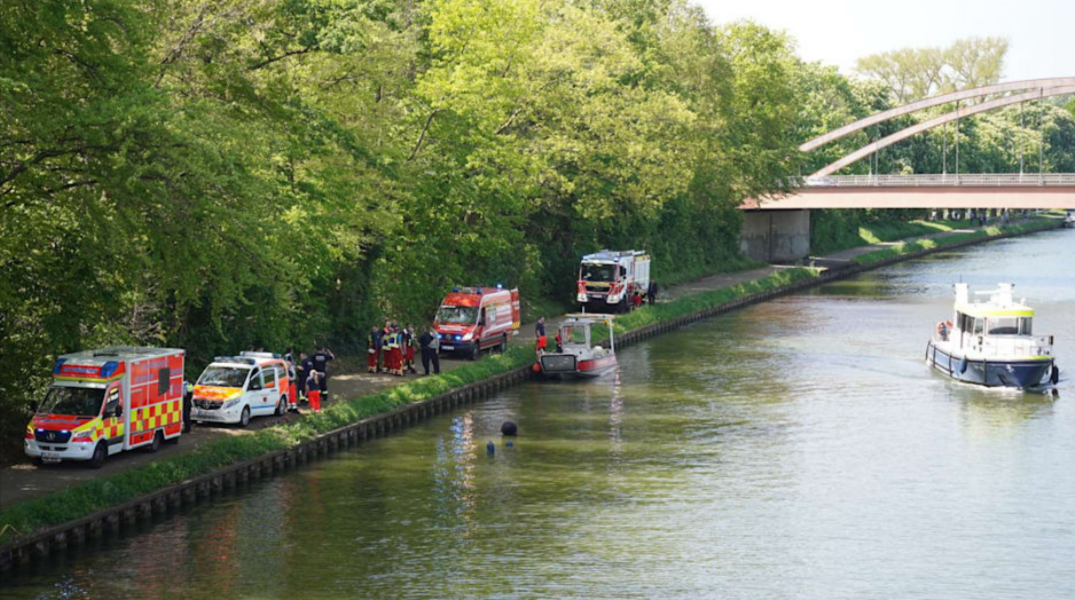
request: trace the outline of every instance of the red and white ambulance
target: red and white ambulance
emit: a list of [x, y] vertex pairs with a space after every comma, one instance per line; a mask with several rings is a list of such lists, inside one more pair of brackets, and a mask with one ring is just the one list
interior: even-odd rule
[[444, 298], [433, 324], [439, 339], [441, 353], [459, 353], [471, 359], [477, 358], [481, 350], [496, 348], [506, 349], [510, 339], [521, 326], [520, 302], [518, 289], [505, 290], [500, 287], [457, 287]]
[[264, 352], [244, 351], [237, 357], [218, 356], [203, 372], [194, 387], [191, 419], [198, 422], [236, 423], [245, 428], [254, 416], [282, 416], [289, 407], [290, 373], [286, 361], [278, 354]]
[[185, 353], [182, 349], [113, 346], [105, 348], [63, 355], [58, 358], [53, 369], [53, 381], [26, 430], [24, 443], [26, 455], [42, 462], [58, 462], [62, 460], [88, 461], [89, 467], [100, 468], [109, 455], [141, 447], [156, 451], [164, 440], [178, 439], [182, 432], [182, 412], [184, 361]]

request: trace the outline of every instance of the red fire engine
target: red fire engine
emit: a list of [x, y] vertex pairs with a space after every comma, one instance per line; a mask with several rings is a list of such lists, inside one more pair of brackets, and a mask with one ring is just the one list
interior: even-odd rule
[[630, 310], [632, 297], [637, 292], [644, 296], [647, 292], [650, 280], [650, 258], [644, 251], [615, 251], [603, 250], [597, 253], [583, 256], [580, 266], [576, 298], [582, 312], [626, 312]]

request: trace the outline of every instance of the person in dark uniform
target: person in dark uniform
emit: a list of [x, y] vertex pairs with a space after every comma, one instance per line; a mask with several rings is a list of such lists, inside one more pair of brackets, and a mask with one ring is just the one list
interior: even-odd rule
[[431, 327], [427, 326], [418, 340], [421, 351], [422, 362], [425, 375], [429, 375], [430, 362], [434, 369], [434, 374], [440, 374], [439, 359], [437, 348], [437, 338]]
[[333, 353], [323, 346], [311, 356], [313, 367], [320, 375], [319, 380], [320, 384], [321, 400], [326, 402], [328, 398], [327, 382], [328, 380], [327, 369], [327, 364], [335, 358]]
[[313, 361], [308, 357], [306, 353], [300, 353], [300, 360], [297, 369], [297, 376], [299, 384], [299, 397], [306, 400], [307, 391], [308, 389], [307, 382], [310, 374], [313, 370]]
[[654, 304], [659, 290], [657, 282], [655, 280], [651, 280], [647, 292], [647, 302], [650, 306]]
[[184, 380], [184, 393], [182, 405], [183, 433], [189, 433], [192, 428], [191, 411], [192, 407], [194, 386], [188, 381]]

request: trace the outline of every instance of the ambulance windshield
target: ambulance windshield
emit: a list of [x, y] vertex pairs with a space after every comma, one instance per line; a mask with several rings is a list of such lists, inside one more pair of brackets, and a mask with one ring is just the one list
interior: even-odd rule
[[37, 411], [40, 414], [48, 414], [95, 417], [99, 414], [104, 396], [104, 388], [98, 388], [55, 386], [50, 388], [44, 400]]
[[442, 306], [438, 314], [438, 321], [442, 323], [467, 324], [472, 324], [476, 323], [477, 317], [477, 308], [473, 307], [453, 306]]
[[603, 264], [583, 263], [581, 270], [582, 280], [593, 282], [611, 282], [615, 281], [616, 266], [611, 264]]
[[203, 372], [196, 385], [236, 388], [242, 388], [246, 381], [249, 369], [236, 367], [214, 366], [210, 366]]

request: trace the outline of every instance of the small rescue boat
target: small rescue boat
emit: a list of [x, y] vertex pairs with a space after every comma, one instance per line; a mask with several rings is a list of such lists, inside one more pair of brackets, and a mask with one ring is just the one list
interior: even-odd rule
[[1075, 229], [1075, 211], [1069, 210], [1066, 215], [1063, 223], [1063, 227], [1071, 229]]
[[1014, 284], [1001, 283], [996, 290], [976, 293], [990, 296], [986, 302], [969, 302], [969, 284], [960, 283], [955, 286], [956, 295], [953, 321], [939, 323], [934, 335], [927, 345], [925, 357], [927, 364], [959, 381], [990, 387], [1034, 388], [1042, 385], [1047, 375], [1053, 385], [1059, 380], [1059, 368], [1055, 365], [1052, 336], [1032, 336], [1033, 309], [1027, 306], [1025, 299], [1017, 303], [1012, 296]]
[[[567, 315], [560, 325], [557, 340], [557, 346], [555, 352], [542, 352], [539, 357], [541, 372], [548, 376], [567, 378], [596, 378], [613, 370], [616, 365], [615, 350], [611, 315], [580, 313]], [[608, 324], [608, 349], [598, 345], [591, 345], [591, 327], [596, 324]], [[572, 335], [582, 329], [582, 341], [573, 340]]]

